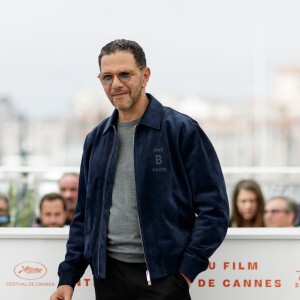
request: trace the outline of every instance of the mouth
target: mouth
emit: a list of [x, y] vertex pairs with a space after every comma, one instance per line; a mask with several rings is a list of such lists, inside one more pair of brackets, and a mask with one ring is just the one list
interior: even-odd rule
[[112, 96], [115, 97], [121, 97], [127, 95], [127, 92], [116, 92], [118, 93], [113, 93]]

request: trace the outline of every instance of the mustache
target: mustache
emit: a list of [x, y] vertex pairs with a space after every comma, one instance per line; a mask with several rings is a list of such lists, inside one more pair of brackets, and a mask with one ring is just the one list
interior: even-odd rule
[[113, 96], [124, 93], [127, 93], [129, 91], [126, 89], [116, 89], [112, 91], [111, 94]]

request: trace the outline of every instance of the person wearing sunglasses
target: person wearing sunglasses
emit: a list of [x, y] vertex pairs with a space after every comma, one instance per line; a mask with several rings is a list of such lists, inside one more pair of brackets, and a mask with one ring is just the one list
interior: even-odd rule
[[98, 58], [100, 70], [98, 78], [108, 98], [115, 109], [110, 117], [104, 120], [87, 135], [84, 146], [79, 181], [78, 201], [70, 231], [65, 259], [59, 266], [59, 286], [50, 299], [55, 300], [70, 300], [76, 284], [89, 264], [93, 273], [97, 300], [135, 300], [150, 299], [161, 300], [165, 299], [180, 300], [190, 299], [189, 286], [196, 276], [207, 269], [209, 258], [224, 240], [227, 231], [229, 212], [227, 194], [221, 168], [215, 151], [211, 143], [196, 121], [185, 115], [163, 106], [155, 97], [145, 91], [151, 72], [147, 65], [144, 51], [136, 42], [122, 39], [113, 41], [103, 47]]
[[271, 198], [266, 202], [264, 212], [264, 222], [266, 227], [294, 227], [295, 223], [298, 213], [298, 207], [296, 203], [291, 199], [287, 197], [283, 196], [276, 196]]

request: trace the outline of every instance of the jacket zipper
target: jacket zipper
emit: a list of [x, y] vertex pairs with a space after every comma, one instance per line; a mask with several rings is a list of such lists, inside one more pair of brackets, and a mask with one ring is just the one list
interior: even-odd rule
[[143, 239], [141, 228], [139, 214], [138, 212], [138, 217], [139, 229], [141, 237], [142, 245], [142, 246], [144, 250], [144, 255], [146, 266], [146, 279], [149, 287], [150, 286], [152, 285], [151, 280], [150, 272], [148, 266], [146, 257], [145, 253], [145, 249]]
[[[137, 204], [138, 220], [140, 234], [141, 236], [142, 247], [144, 251], [144, 256], [146, 267], [146, 279], [149, 287], [150, 286], [152, 285], [151, 280], [150, 272], [148, 266], [147, 260], [146, 257], [144, 244], [142, 232], [141, 228], [140, 217], [138, 206], [138, 202]], [[136, 125], [135, 128], [133, 141], [134, 157], [134, 170], [136, 174], [135, 165], [135, 139], [137, 127], [139, 125]]]
[[108, 172], [109, 167], [113, 153], [115, 147], [116, 139], [116, 130], [115, 126], [113, 126], [114, 130], [114, 141], [112, 149], [110, 153], [106, 169], [105, 174], [105, 178], [103, 192], [103, 196], [102, 202], [100, 220], [99, 231], [100, 237], [99, 235], [98, 248], [98, 276], [100, 276], [100, 250], [101, 232], [103, 211], [105, 200], [105, 195], [106, 187]]

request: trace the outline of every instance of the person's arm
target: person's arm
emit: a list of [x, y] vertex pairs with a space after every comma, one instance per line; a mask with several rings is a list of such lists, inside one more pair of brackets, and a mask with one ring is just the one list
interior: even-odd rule
[[58, 272], [59, 278], [59, 286], [66, 285], [74, 289], [76, 284], [82, 276], [87, 268], [88, 264], [84, 256], [84, 230], [85, 218], [86, 196], [86, 188], [88, 172], [89, 160], [91, 150], [95, 134], [95, 131], [94, 131], [88, 135], [85, 141], [83, 149], [83, 153], [80, 170], [79, 179], [78, 199], [75, 212], [74, 218], [70, 227], [69, 236], [67, 244], [67, 250], [65, 259], [59, 266]]
[[71, 300], [72, 298], [73, 292], [73, 288], [71, 286], [67, 285], [60, 285], [57, 290], [51, 295], [50, 300]]
[[194, 211], [197, 216], [192, 229], [190, 240], [183, 254], [180, 266], [180, 272], [186, 276], [192, 282], [198, 274], [207, 269], [210, 256], [213, 254], [223, 241], [226, 235], [228, 226], [229, 208], [227, 194], [224, 179], [217, 155], [211, 143], [208, 138], [196, 122], [192, 121], [183, 125], [180, 137], [180, 144], [179, 144], [181, 155], [189, 182], [193, 200]]

